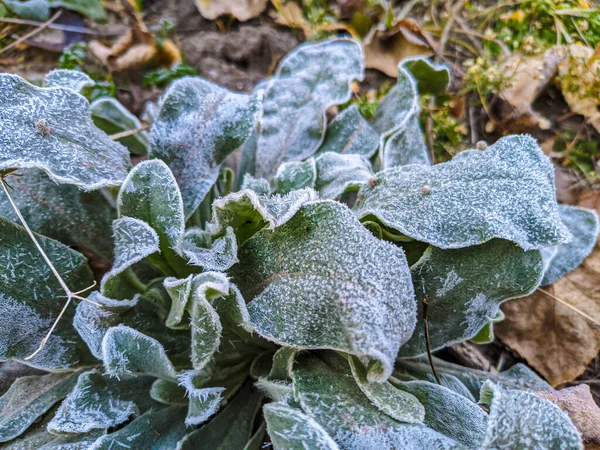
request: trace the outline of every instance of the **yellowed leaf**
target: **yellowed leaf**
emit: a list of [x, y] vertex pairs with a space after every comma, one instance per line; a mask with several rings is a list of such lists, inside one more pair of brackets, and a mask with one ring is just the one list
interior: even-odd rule
[[223, 15], [231, 15], [243, 22], [259, 16], [266, 8], [268, 0], [195, 0], [195, 3], [202, 16], [210, 20], [214, 20]]

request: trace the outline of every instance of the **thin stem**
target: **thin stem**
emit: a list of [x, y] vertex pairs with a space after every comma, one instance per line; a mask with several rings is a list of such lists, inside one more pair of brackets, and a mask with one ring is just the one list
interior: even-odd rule
[[589, 315], [576, 307], [561, 299], [553, 295], [549, 292], [541, 288], [538, 288], [539, 291], [566, 307], [570, 309], [576, 313], [580, 315], [595, 325], [600, 326], [599, 322]]
[[42, 340], [37, 350], [30, 355], [24, 358], [24, 360], [29, 360], [36, 356], [45, 346], [67, 309], [73, 297], [72, 295], [69, 295], [62, 309], [57, 318], [54, 322], [52, 326], [46, 335]]
[[423, 318], [425, 334], [426, 346], [427, 353], [429, 362], [434, 376], [438, 384], [442, 386], [441, 380], [435, 368], [432, 355], [431, 348], [429, 333], [428, 320], [427, 322], [428, 303], [426, 298], [423, 298]]
[[43, 23], [37, 28], [26, 34], [9, 45], [0, 50], [0, 54], [16, 46], [26, 40], [36, 35], [42, 31], [59, 18], [62, 13], [61, 11], [57, 11], [47, 22]]
[[151, 126], [149, 125], [142, 125], [144, 126], [135, 129], [127, 130], [108, 136], [112, 140], [116, 140], [133, 135], [146, 130]]
[[[101, 32], [85, 28], [70, 25], [58, 24], [48, 24], [46, 28], [54, 29], [82, 34], [94, 35], [107, 36], [112, 36], [120, 34], [116, 32]], [[20, 25], [41, 26], [45, 23], [36, 21], [20, 19], [16, 18], [10, 18], [0, 17], [0, 23], [8, 23]]]

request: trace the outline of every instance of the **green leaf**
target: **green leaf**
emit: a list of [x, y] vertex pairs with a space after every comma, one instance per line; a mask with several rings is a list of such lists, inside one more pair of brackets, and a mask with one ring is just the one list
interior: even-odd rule
[[[89, 250], [108, 260], [112, 259], [113, 250], [112, 231], [112, 222], [116, 217], [116, 212], [114, 207], [101, 191], [85, 192], [74, 186], [56, 184], [41, 170], [27, 169], [15, 176], [8, 177], [7, 181], [12, 188], [11, 196], [30, 228], [34, 231], [73, 247]], [[0, 215], [18, 224], [19, 219], [6, 196], [2, 194], [0, 198]]]
[[349, 370], [347, 360], [342, 356], [329, 352], [321, 352], [318, 357], [313, 354], [300, 355], [294, 368], [294, 386], [295, 396], [305, 413], [317, 422], [333, 439], [342, 448], [362, 449], [369, 448], [424, 450], [457, 448], [456, 442], [437, 432], [422, 425], [401, 423], [386, 415], [373, 405], [357, 386]]
[[17, 379], [10, 388], [0, 399], [0, 442], [7, 442], [24, 433], [32, 424], [55, 404], [65, 397], [77, 382], [78, 373], [68, 372], [66, 373], [55, 373], [39, 376], [27, 376]]
[[[314, 43], [306, 43], [298, 47], [281, 61], [272, 79], [258, 86], [265, 89], [264, 107], [260, 121], [260, 128], [243, 149], [243, 159], [248, 162], [242, 165], [242, 173], [247, 172], [259, 177], [270, 179], [275, 173], [278, 166], [283, 162], [301, 161], [313, 155], [319, 147], [324, 137], [326, 128], [326, 111], [329, 107], [349, 101], [351, 95], [350, 84], [353, 80], [362, 80], [364, 76], [364, 66], [361, 46], [356, 41], [347, 39], [333, 39]], [[243, 167], [250, 166], [254, 162], [255, 167]]]
[[119, 325], [108, 330], [104, 336], [102, 346], [104, 366], [107, 373], [111, 376], [132, 375], [145, 374], [168, 380], [174, 380], [177, 375], [174, 367], [160, 342], [132, 328], [123, 325]]
[[356, 104], [352, 104], [337, 115], [327, 127], [324, 139], [316, 155], [317, 156], [327, 152], [333, 152], [341, 154], [353, 154], [360, 155], [368, 159], [372, 157], [377, 151], [379, 142], [379, 135], [361, 114]]
[[206, 378], [203, 374], [195, 371], [189, 371], [180, 375], [178, 379], [179, 385], [185, 388], [189, 399], [188, 412], [185, 421], [186, 426], [198, 425], [205, 422], [218, 411], [220, 405], [222, 400], [222, 394], [225, 389], [224, 387], [204, 387]]
[[[178, 251], [187, 257], [189, 265], [200, 266], [204, 270], [225, 271], [238, 262], [237, 256], [238, 248], [237, 239], [235, 234], [233, 228], [227, 226], [225, 235], [213, 241], [207, 233], [201, 230], [187, 230], [182, 241], [178, 247]], [[206, 241], [212, 242], [209, 245]]]
[[323, 154], [316, 158], [316, 168], [317, 172], [316, 187], [322, 199], [336, 199], [345, 192], [356, 191], [374, 177], [370, 162], [361, 155], [347, 154], [341, 154], [329, 152]]
[[4, 4], [15, 14], [23, 19], [44, 22], [48, 20], [50, 16], [50, 7], [47, 0], [27, 0], [23, 1], [19, 0], [4, 0]]
[[126, 426], [110, 434], [100, 437], [88, 450], [108, 450], [121, 448], [142, 449], [171, 449], [176, 448], [177, 442], [186, 434], [186, 427], [184, 421], [186, 413], [186, 407], [176, 405], [157, 410], [151, 410], [142, 415]]
[[450, 83], [450, 71], [448, 67], [442, 64], [438, 65], [422, 57], [415, 57], [402, 60], [402, 66], [409, 71], [416, 81], [418, 93], [421, 95], [427, 94], [432, 95], [438, 95], [444, 93], [447, 89]]
[[201, 79], [188, 77], [174, 81], [163, 96], [161, 110], [152, 127], [150, 157], [162, 159], [168, 164], [178, 182], [182, 194], [186, 217], [190, 216], [196, 209], [217, 179], [220, 166], [227, 156], [244, 143], [251, 133], [261, 106], [261, 94], [251, 95], [234, 93]]
[[385, 170], [377, 174], [374, 184], [364, 186], [359, 192], [355, 212], [360, 219], [376, 218], [386, 226], [416, 240], [429, 243], [440, 248], [460, 248], [483, 243], [494, 238], [510, 240], [527, 250], [568, 242], [571, 235], [561, 221], [555, 197], [554, 175], [552, 165], [533, 139], [527, 136], [511, 136], [502, 139], [484, 151], [474, 150], [460, 153], [453, 160], [430, 167], [414, 165]]
[[92, 190], [104, 187], [120, 185], [126, 175], [130, 164], [128, 151], [118, 143], [111, 141], [107, 135], [95, 127], [91, 119], [89, 103], [84, 97], [71, 89], [59, 87], [49, 88], [40, 88], [30, 84], [19, 76], [7, 74], [0, 74], [0, 122], [4, 123], [0, 131], [0, 170], [35, 167], [46, 171], [53, 180], [59, 183], [73, 184], [85, 190]]
[[263, 410], [269, 435], [273, 444], [274, 449], [297, 450], [302, 450], [306, 448], [324, 450], [339, 450], [338, 446], [322, 427], [313, 419], [304, 413], [300, 409], [294, 408], [282, 403], [271, 403], [264, 406]]
[[241, 190], [246, 190], [246, 189], [254, 191], [257, 195], [268, 195], [271, 191], [271, 187], [269, 181], [263, 178], [256, 178], [246, 172], [243, 177], [243, 181], [241, 185]]
[[251, 438], [255, 418], [259, 412], [262, 398], [260, 394], [251, 388], [251, 384], [246, 384], [227, 406], [213, 419], [209, 423], [185, 436], [178, 444], [178, 450], [188, 450], [203, 448], [214, 450], [242, 449]]
[[348, 359], [353, 376], [358, 386], [363, 393], [371, 402], [375, 406], [380, 410], [391, 417], [401, 422], [410, 423], [423, 423], [425, 416], [425, 410], [417, 398], [413, 395], [397, 388], [387, 381], [380, 383], [376, 383], [370, 382], [367, 378], [367, 372], [366, 368], [359, 359], [353, 356], [349, 356]]
[[93, 87], [95, 84], [94, 80], [90, 78], [87, 74], [79, 70], [55, 69], [46, 74], [44, 81], [44, 87], [48, 88], [53, 87], [62, 87], [71, 89], [80, 94], [82, 90], [87, 87]]
[[168, 381], [169, 380], [156, 379], [153, 383], [150, 392], [151, 398], [156, 401], [167, 405], [178, 404], [188, 405], [188, 400], [186, 396], [187, 392], [184, 387], [181, 386], [174, 382]]
[[85, 433], [95, 430], [105, 430], [119, 425], [157, 405], [148, 394], [154, 380], [152, 377], [129, 377], [111, 378], [101, 374], [96, 370], [91, 370], [80, 375], [74, 388], [60, 406], [47, 428], [51, 433]]
[[490, 408], [487, 431], [481, 448], [517, 448], [540, 449], [584, 449], [579, 432], [573, 425], [566, 412], [561, 411], [557, 405], [530, 392], [508, 389], [487, 381], [482, 387], [481, 396], [481, 402]]
[[487, 416], [480, 407], [463, 396], [445, 387], [425, 381], [411, 381], [398, 384], [398, 388], [415, 396], [425, 409], [425, 424], [429, 427], [459, 442], [469, 448], [480, 448], [486, 429]]
[[290, 381], [291, 379], [293, 366], [295, 358], [299, 351], [298, 349], [287, 347], [281, 347], [274, 353], [272, 360], [272, 365], [269, 374], [269, 379], [274, 380]]
[[240, 262], [231, 271], [235, 282], [247, 301], [251, 324], [260, 335], [279, 344], [302, 348], [326, 348], [342, 350], [377, 362], [370, 370], [369, 381], [384, 380], [391, 374], [394, 359], [400, 346], [410, 337], [415, 325], [414, 293], [407, 264], [402, 251], [393, 245], [376, 239], [355, 220], [351, 212], [345, 205], [330, 201], [318, 201], [305, 204], [289, 222], [273, 231], [263, 229], [240, 248], [239, 256]]
[[104, 21], [106, 18], [106, 13], [100, 0], [49, 0], [50, 4], [53, 8], [62, 7], [69, 10], [75, 11], [96, 21]]
[[571, 242], [560, 245], [549, 259], [544, 258], [544, 262], [548, 265], [541, 284], [544, 286], [554, 283], [580, 265], [586, 257], [590, 255], [594, 248], [598, 239], [599, 227], [599, 221], [598, 216], [595, 211], [583, 208], [563, 205], [559, 205], [560, 217], [563, 224], [567, 227], [573, 238]]
[[[0, 218], [0, 256], [4, 269], [0, 271], [0, 360], [14, 359], [21, 360], [36, 351], [63, 307], [66, 298], [64, 292], [28, 235], [23, 228], [3, 218]], [[70, 368], [84, 361], [88, 357], [88, 353], [80, 341], [70, 322], [73, 316], [73, 308], [68, 308], [63, 319], [59, 324], [43, 349], [26, 364], [46, 370]], [[37, 240], [69, 288], [75, 292], [90, 286], [93, 278], [84, 256], [54, 240], [38, 235]]]
[[[127, 110], [122, 104], [112, 97], [105, 97], [93, 101], [90, 106], [92, 118], [96, 126], [108, 134], [111, 135], [126, 131], [139, 129], [143, 126], [139, 119]], [[148, 133], [145, 131], [140, 131], [134, 134], [117, 140], [130, 150], [129, 151], [137, 155], [143, 155], [147, 154], [150, 144]]]
[[275, 175], [274, 182], [276, 188], [276, 192], [280, 194], [286, 194], [292, 191], [308, 187], [309, 188], [314, 188], [317, 176], [315, 162], [314, 158], [310, 158], [304, 161], [284, 163], [279, 166]]
[[[417, 317], [423, 318], [423, 299], [427, 299], [428, 305], [427, 317], [431, 349], [435, 350], [448, 345], [473, 338], [489, 321], [498, 315], [500, 303], [508, 299], [526, 296], [538, 287], [543, 275], [543, 264], [541, 252], [537, 250], [524, 251], [519, 247], [511, 242], [499, 239], [494, 239], [481, 245], [458, 249], [445, 250], [430, 246], [416, 264], [411, 267], [418, 308]], [[423, 354], [427, 351], [423, 320], [418, 320], [416, 329], [411, 338], [400, 350], [400, 356], [407, 357]]]

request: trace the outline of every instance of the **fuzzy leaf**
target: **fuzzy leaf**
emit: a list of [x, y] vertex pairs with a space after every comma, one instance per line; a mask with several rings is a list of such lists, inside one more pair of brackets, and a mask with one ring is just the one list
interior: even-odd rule
[[160, 403], [167, 404], [165, 405], [179, 404], [188, 405], [188, 400], [186, 396], [187, 392], [183, 387], [174, 382], [160, 379], [156, 379], [152, 385], [150, 391], [150, 395], [152, 399]]
[[260, 86], [265, 88], [265, 95], [263, 111], [260, 121], [260, 129], [244, 148], [245, 159], [255, 161], [255, 169], [244, 170], [258, 177], [272, 178], [281, 162], [301, 161], [313, 155], [321, 145], [326, 129], [326, 108], [346, 102], [351, 96], [350, 83], [354, 80], [362, 80], [364, 76], [364, 67], [362, 49], [356, 41], [345, 39], [332, 39], [315, 43], [303, 44], [287, 55], [280, 63], [272, 79]]
[[201, 267], [205, 270], [224, 271], [229, 269], [238, 261], [237, 257], [238, 247], [236, 235], [231, 227], [227, 227], [225, 235], [217, 239], [208, 247], [204, 247], [206, 240], [211, 238], [204, 231], [188, 230], [178, 248], [179, 252], [183, 253], [188, 259], [188, 264]]
[[19, 0], [4, 0], [4, 4], [15, 14], [23, 19], [44, 22], [48, 20], [50, 16], [50, 7], [47, 0], [27, 0], [23, 1]]
[[359, 190], [361, 186], [367, 183], [373, 176], [371, 165], [363, 156], [351, 154], [340, 154], [328, 152], [323, 154], [316, 158], [316, 168], [317, 172], [316, 187], [320, 194], [320, 197], [326, 199], [335, 199], [346, 192]]
[[[108, 260], [112, 258], [113, 251], [112, 230], [112, 222], [116, 215], [115, 209], [101, 191], [85, 192], [74, 186], [56, 184], [42, 170], [28, 169], [16, 176], [6, 178], [12, 189], [11, 196], [31, 229], [43, 235], [60, 241], [65, 244], [79, 248], [89, 250]], [[0, 195], [0, 215], [18, 224], [19, 219], [5, 195]]]
[[184, 437], [178, 444], [177, 450], [191, 450], [201, 448], [217, 450], [242, 449], [251, 437], [255, 418], [259, 411], [262, 398], [248, 383], [219, 414], [207, 424]]
[[89, 104], [85, 98], [71, 89], [59, 87], [51, 88], [40, 88], [32, 85], [19, 76], [0, 73], [0, 122], [4, 125], [0, 130], [0, 169], [29, 168], [34, 167], [45, 170], [53, 180], [60, 183], [74, 184], [85, 190], [93, 190], [103, 187], [120, 185], [127, 173], [129, 166], [129, 154], [123, 146], [110, 140], [108, 136], [94, 126], [90, 116]]
[[129, 377], [111, 378], [101, 374], [96, 370], [91, 370], [80, 375], [74, 388], [63, 402], [48, 425], [48, 430], [53, 433], [85, 433], [95, 430], [103, 430], [117, 426], [129, 420], [129, 418], [157, 406], [148, 395], [154, 379], [150, 377]]
[[200, 372], [192, 371], [187, 371], [178, 377], [179, 385], [186, 389], [189, 400], [188, 411], [185, 421], [187, 426], [198, 425], [205, 422], [218, 411], [222, 398], [222, 394], [225, 389], [224, 387], [204, 387], [206, 378]]
[[507, 389], [488, 381], [483, 385], [481, 393], [481, 402], [490, 408], [487, 430], [482, 448], [525, 448], [535, 450], [554, 449], [584, 449], [579, 433], [573, 425], [566, 412], [561, 411], [558, 406], [549, 401], [537, 396], [530, 392]]
[[[108, 134], [111, 135], [126, 131], [140, 129], [142, 125], [139, 119], [125, 108], [122, 104], [112, 97], [104, 97], [93, 101], [90, 106], [92, 118], [96, 126]], [[134, 134], [117, 140], [130, 150], [129, 151], [137, 155], [143, 155], [147, 154], [150, 144], [148, 133], [145, 131], [140, 131]]]
[[261, 104], [261, 94], [251, 95], [234, 93], [199, 78], [183, 78], [172, 83], [163, 97], [160, 112], [152, 127], [150, 157], [164, 160], [172, 170], [181, 190], [186, 218], [194, 212], [217, 179], [220, 165], [230, 153], [243, 144], [249, 136], [254, 126]]
[[380, 410], [391, 417], [399, 421], [409, 423], [423, 423], [425, 416], [425, 410], [416, 397], [407, 392], [398, 389], [389, 382], [377, 383], [368, 382], [366, 368], [358, 358], [349, 355], [348, 359], [352, 373], [357, 385], [363, 393], [371, 402], [375, 406]]
[[341, 154], [353, 154], [360, 155], [368, 159], [372, 157], [377, 150], [379, 142], [379, 135], [365, 118], [361, 115], [357, 105], [352, 104], [337, 115], [331, 122], [327, 128], [324, 140], [317, 153], [317, 156], [327, 152], [333, 152]]
[[88, 450], [108, 450], [121, 448], [142, 449], [171, 449], [175, 448], [177, 443], [186, 433], [186, 427], [184, 421], [186, 413], [186, 407], [174, 405], [169, 407], [158, 410], [151, 410], [142, 415], [126, 426], [110, 434], [102, 436]]
[[263, 410], [269, 435], [273, 444], [274, 449], [289, 450], [298, 450], [306, 448], [324, 450], [339, 450], [338, 446], [322, 427], [313, 419], [305, 414], [299, 409], [290, 407], [283, 403], [271, 403], [264, 406]]
[[[35, 246], [23, 228], [3, 218], [0, 218], [0, 259], [4, 268], [0, 272], [0, 360], [14, 359], [21, 361], [35, 351], [57, 317], [65, 302], [65, 294]], [[70, 323], [74, 310], [70, 308], [65, 313], [64, 317], [42, 351], [26, 363], [44, 369], [67, 369], [83, 361], [88, 354], [81, 344], [75, 331]], [[56, 241], [38, 235], [37, 240], [71, 291], [77, 291], [92, 285], [93, 276], [84, 256]]]
[[256, 178], [246, 172], [243, 177], [243, 181], [241, 185], [241, 190], [250, 190], [254, 191], [257, 195], [269, 195], [271, 189], [269, 181], [263, 178]]
[[104, 366], [107, 373], [111, 376], [131, 375], [142, 374], [151, 375], [162, 379], [171, 380], [176, 378], [176, 372], [163, 347], [158, 341], [131, 328], [123, 325], [119, 325], [108, 330], [104, 336], [102, 346]]
[[402, 66], [407, 69], [417, 82], [417, 90], [420, 95], [428, 94], [433, 95], [438, 95], [446, 91], [450, 83], [450, 69], [445, 65], [438, 65], [422, 57], [415, 57], [402, 60]]
[[305, 354], [298, 357], [294, 370], [294, 388], [295, 396], [305, 413], [322, 426], [325, 430], [342, 449], [409, 449], [413, 450], [448, 449], [457, 447], [456, 442], [437, 432], [422, 425], [401, 423], [388, 416], [375, 407], [360, 390], [354, 381], [345, 358], [332, 352], [318, 355]]
[[371, 381], [386, 379], [390, 375], [399, 346], [407, 340], [414, 329], [415, 317], [414, 293], [404, 255], [397, 247], [376, 239], [356, 221], [347, 206], [331, 201], [318, 201], [304, 205], [289, 222], [273, 231], [263, 229], [240, 248], [240, 263], [232, 268], [233, 278], [247, 301], [251, 324], [261, 336], [283, 345], [304, 348], [328, 348], [342, 350], [377, 362], [368, 375]]
[[486, 429], [487, 416], [481, 408], [461, 395], [445, 387], [425, 381], [411, 381], [398, 384], [398, 388], [415, 396], [425, 409], [425, 424], [429, 427], [459, 442], [469, 448], [480, 448]]
[[[541, 252], [537, 250], [524, 251], [512, 242], [498, 239], [494, 239], [481, 245], [458, 249], [445, 250], [430, 246], [421, 258], [411, 269], [418, 307], [417, 317], [423, 317], [423, 299], [427, 298], [428, 306], [427, 318], [429, 326], [429, 337], [432, 350], [472, 338], [492, 319], [498, 315], [500, 303], [508, 299], [526, 296], [538, 287], [543, 275], [543, 264]], [[416, 329], [410, 340], [400, 349], [400, 356], [408, 357], [426, 353], [425, 332], [423, 322], [418, 320]]]
[[55, 373], [39, 376], [28, 376], [17, 379], [10, 388], [0, 399], [0, 442], [7, 442], [22, 434], [40, 417], [45, 413], [56, 403], [63, 399], [75, 385], [79, 373], [70, 373]]
[[44, 79], [44, 87], [62, 87], [71, 89], [80, 94], [85, 87], [93, 87], [96, 83], [87, 74], [79, 70], [55, 69], [47, 74]]
[[429, 243], [440, 248], [460, 248], [483, 243], [493, 238], [501, 238], [515, 242], [525, 250], [533, 249], [567, 242], [571, 236], [560, 220], [555, 194], [553, 167], [534, 140], [527, 136], [511, 136], [502, 139], [484, 151], [474, 150], [461, 153], [448, 162], [429, 167], [413, 165], [386, 170], [376, 174], [376, 182], [361, 189], [354, 209], [360, 219], [375, 217], [388, 227], [416, 240]]
[[590, 255], [594, 248], [598, 238], [599, 228], [599, 221], [598, 216], [595, 211], [579, 207], [560, 205], [559, 208], [561, 221], [566, 226], [573, 237], [572, 241], [556, 247], [551, 247], [548, 256], [548, 251], [542, 253], [544, 257], [544, 261], [547, 266], [541, 285], [543, 286], [549, 285], [557, 281], [565, 275], [579, 266], [586, 257]]
[[280, 194], [286, 194], [292, 191], [308, 187], [309, 188], [314, 188], [317, 176], [315, 162], [314, 158], [310, 158], [304, 161], [283, 163], [279, 166], [275, 175], [274, 183], [276, 187], [276, 192]]
[[106, 13], [100, 0], [49, 0], [50, 5], [54, 8], [62, 7], [69, 10], [75, 11], [96, 21], [104, 21], [106, 18]]

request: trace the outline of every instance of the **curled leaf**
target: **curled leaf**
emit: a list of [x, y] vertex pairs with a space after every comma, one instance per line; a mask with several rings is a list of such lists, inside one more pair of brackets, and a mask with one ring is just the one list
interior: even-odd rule
[[92, 87], [96, 84], [87, 74], [78, 70], [56, 69], [47, 74], [44, 79], [44, 87], [62, 87], [71, 89], [79, 93], [86, 87]]

